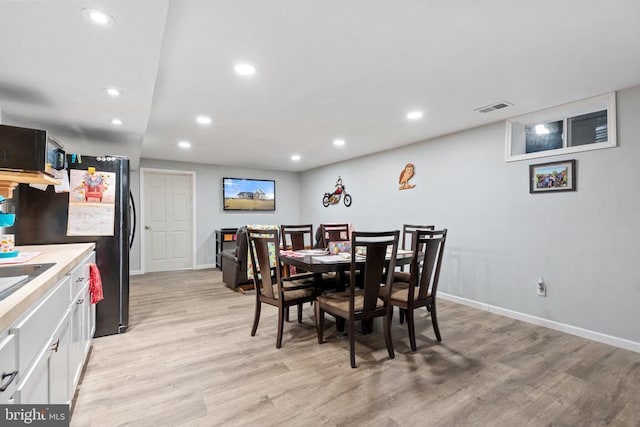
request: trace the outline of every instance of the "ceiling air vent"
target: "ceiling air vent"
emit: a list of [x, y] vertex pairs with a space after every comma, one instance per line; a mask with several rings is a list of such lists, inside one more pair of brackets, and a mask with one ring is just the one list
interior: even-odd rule
[[493, 104], [475, 109], [475, 111], [477, 111], [481, 113], [488, 113], [492, 111], [502, 109], [514, 105], [510, 103], [505, 101], [501, 101], [494, 104]]

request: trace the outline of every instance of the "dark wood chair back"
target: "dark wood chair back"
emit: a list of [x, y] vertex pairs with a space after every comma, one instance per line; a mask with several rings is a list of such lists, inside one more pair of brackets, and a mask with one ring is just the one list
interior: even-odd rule
[[350, 241], [349, 230], [349, 224], [320, 224], [321, 236], [321, 244], [323, 248], [328, 248], [329, 242], [342, 241]]
[[295, 250], [311, 249], [313, 246], [313, 224], [307, 224], [305, 225], [281, 225], [280, 229], [282, 237], [282, 246], [283, 250]]
[[281, 280], [279, 268], [274, 268], [270, 255], [270, 250], [275, 252], [275, 266], [279, 265], [279, 241], [278, 230], [248, 229], [247, 232], [249, 251], [251, 259], [253, 272], [253, 280], [257, 296], [263, 295], [268, 298], [273, 299], [277, 298], [273, 290], [273, 285], [277, 284], [279, 294], [281, 291]]
[[[353, 232], [351, 242], [351, 262], [350, 271], [351, 277], [356, 277], [356, 272], [359, 272], [362, 278], [362, 289], [359, 293], [365, 295], [361, 313], [354, 313], [354, 302], [357, 291], [355, 286], [350, 286], [350, 314], [360, 318], [370, 318], [382, 315], [389, 309], [386, 296], [392, 285], [392, 275], [384, 272], [394, 270], [397, 253], [399, 237], [399, 230], [385, 232]], [[384, 310], [377, 308], [380, 297], [384, 302]], [[357, 266], [364, 260], [364, 267]], [[381, 287], [384, 281], [385, 287], [384, 293]], [[386, 264], [388, 255], [389, 259], [388, 268]]]
[[[436, 226], [432, 225], [421, 225], [403, 224], [401, 249], [406, 250], [410, 250], [412, 247], [412, 241], [411, 237], [414, 231], [419, 230], [434, 230]], [[395, 281], [401, 280], [402, 275], [398, 275], [394, 280]], [[404, 265], [400, 267], [400, 271], [403, 272], [406, 270]], [[420, 248], [420, 252], [423, 250]]]
[[[411, 304], [414, 297], [419, 301], [429, 299], [434, 301], [437, 291], [441, 265], [446, 241], [447, 229], [441, 230], [414, 230], [412, 238], [412, 249], [414, 253], [411, 263], [411, 278], [409, 282], [410, 288], [408, 294], [409, 303]], [[420, 263], [420, 256], [421, 247], [424, 255]], [[412, 288], [419, 287], [417, 294]]]
[[432, 225], [419, 225], [403, 224], [402, 237], [401, 248], [405, 250], [411, 249], [411, 236], [415, 230], [434, 230], [436, 226]]

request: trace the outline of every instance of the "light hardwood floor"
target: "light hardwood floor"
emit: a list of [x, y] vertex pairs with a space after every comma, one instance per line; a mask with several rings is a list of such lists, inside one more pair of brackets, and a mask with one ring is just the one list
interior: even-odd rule
[[397, 313], [391, 330], [397, 357], [389, 361], [379, 322], [373, 334], [356, 338], [357, 369], [350, 369], [347, 338], [336, 334], [334, 324], [327, 316], [325, 344], [317, 345], [312, 306], [305, 306], [302, 326], [293, 321], [286, 324], [282, 350], [275, 349], [276, 309], [265, 305], [256, 337], [250, 337], [255, 295], [235, 293], [223, 285], [218, 269], [138, 275], [131, 279], [130, 329], [126, 334], [95, 339], [92, 352], [80, 387], [71, 426], [242, 426], [246, 425], [327, 426], [503, 426], [528, 425], [586, 426], [595, 425], [640, 426], [640, 354], [602, 344], [445, 301], [439, 300], [439, 317], [443, 343], [436, 342], [427, 313], [419, 310], [416, 321], [418, 352], [410, 352], [406, 329], [398, 324]]

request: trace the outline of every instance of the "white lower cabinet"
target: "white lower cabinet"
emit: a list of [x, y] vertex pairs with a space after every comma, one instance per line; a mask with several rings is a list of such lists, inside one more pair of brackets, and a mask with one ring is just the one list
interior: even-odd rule
[[63, 322], [60, 325], [52, 340], [50, 348], [49, 367], [49, 403], [54, 404], [69, 404], [72, 397], [69, 387], [70, 382], [69, 365], [70, 342], [69, 337], [70, 321], [70, 312], [68, 311]]
[[47, 348], [43, 348], [31, 365], [27, 373], [21, 379], [15, 394], [14, 403], [21, 404], [45, 404], [49, 403], [49, 352]]
[[26, 374], [21, 380], [14, 398], [14, 403], [25, 404], [69, 404], [69, 369], [68, 360], [69, 342], [68, 338], [69, 324], [68, 311], [56, 329], [47, 346], [42, 349]]
[[82, 344], [83, 362], [88, 355], [91, 345], [93, 337], [95, 333], [95, 317], [92, 318], [93, 313], [95, 313], [95, 306], [91, 304], [91, 298], [89, 290], [89, 286], [87, 286], [84, 292], [82, 307], [84, 314]]
[[69, 364], [71, 379], [69, 385], [71, 393], [75, 390], [81, 375], [86, 354], [85, 350], [88, 350], [88, 345], [90, 345], [90, 338], [88, 337], [89, 325], [88, 319], [90, 314], [88, 307], [90, 304], [88, 285], [76, 295], [71, 307], [72, 312], [71, 323], [69, 357]]
[[[88, 281], [88, 275], [77, 273], [88, 270], [87, 264], [94, 261], [95, 257], [92, 253], [23, 315], [6, 331], [0, 337], [0, 360], [3, 379], [0, 383], [0, 403], [31, 404], [70, 404], [74, 396], [88, 353], [95, 328], [95, 307], [91, 306]], [[72, 279], [82, 277], [84, 284]]]
[[[62, 320], [69, 308], [70, 298], [70, 277], [65, 277], [44, 296], [34, 307], [26, 313], [10, 328], [9, 333], [16, 336], [18, 347], [19, 372], [26, 372], [34, 357], [52, 337], [56, 327]], [[19, 380], [23, 376], [19, 374]]]
[[[89, 307], [90, 312], [89, 317], [89, 341], [91, 341], [91, 339], [95, 336], [96, 328], [96, 305], [92, 304], [89, 304], [90, 309]], [[89, 342], [89, 346], [90, 346], [90, 342]]]

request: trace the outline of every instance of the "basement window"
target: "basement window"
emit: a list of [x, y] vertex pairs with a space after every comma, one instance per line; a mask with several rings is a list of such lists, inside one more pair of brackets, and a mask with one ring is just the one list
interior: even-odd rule
[[616, 106], [615, 92], [543, 110], [506, 120], [506, 137], [505, 162], [559, 155], [591, 150], [616, 147]]

